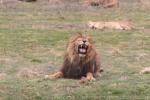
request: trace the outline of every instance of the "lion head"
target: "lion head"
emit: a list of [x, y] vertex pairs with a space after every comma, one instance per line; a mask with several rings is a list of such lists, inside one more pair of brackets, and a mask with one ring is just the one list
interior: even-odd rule
[[76, 36], [75, 36], [71, 38], [70, 39], [68, 44], [66, 54], [67, 52], [68, 57], [69, 57], [71, 62], [76, 60], [77, 61], [82, 60], [80, 59], [84, 60], [83, 59], [87, 61], [88, 61], [94, 58], [95, 54], [96, 56], [95, 46], [94, 46], [92, 38], [90, 36], [86, 36], [81, 34]]

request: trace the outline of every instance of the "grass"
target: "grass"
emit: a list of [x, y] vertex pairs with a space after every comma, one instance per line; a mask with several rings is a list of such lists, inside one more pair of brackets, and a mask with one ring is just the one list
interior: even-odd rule
[[[150, 15], [149, 11], [144, 9], [133, 6], [135, 4], [130, 4], [130, 2], [125, 2], [129, 5], [124, 5], [118, 9], [105, 9], [97, 7], [92, 8], [92, 7], [85, 8], [75, 4], [71, 4], [66, 7], [62, 5], [58, 6], [50, 6], [44, 1], [42, 2], [40, 1], [36, 3], [31, 3], [19, 2], [14, 5], [9, 4], [1, 6], [0, 17], [0, 100], [70, 100], [141, 100], [150, 100], [150, 95], [149, 74], [140, 75], [139, 73], [142, 68], [150, 66], [150, 36], [149, 32], [150, 24]], [[65, 50], [67, 42], [70, 36], [74, 36], [73, 35], [78, 32], [83, 32], [90, 35], [94, 38], [97, 50], [101, 55], [101, 60], [104, 71], [103, 75], [94, 82], [90, 82], [87, 84], [78, 84], [78, 80], [67, 79], [51, 80], [43, 80], [44, 75], [52, 73], [58, 70], [62, 64], [63, 58], [63, 54]], [[135, 29], [127, 31], [111, 30], [94, 30], [88, 29], [83, 27], [83, 24], [90, 20], [102, 20], [106, 21], [111, 20], [125, 20], [123, 19], [132, 21], [136, 27], [143, 27], [146, 29]], [[25, 77], [18, 75], [19, 71], [25, 68], [28, 69], [27, 74], [34, 75], [31, 77]], [[120, 49], [119, 54], [112, 54], [115, 48]], [[37, 71], [35, 76], [30, 70]], [[74, 28], [68, 28], [68, 25], [74, 25]]]

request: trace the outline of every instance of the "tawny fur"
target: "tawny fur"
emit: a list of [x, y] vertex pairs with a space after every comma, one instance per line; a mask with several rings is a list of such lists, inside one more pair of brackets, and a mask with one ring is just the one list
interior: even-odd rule
[[89, 21], [87, 25], [88, 25], [89, 28], [96, 29], [103, 29], [107, 28], [108, 29], [112, 29], [125, 30], [131, 30], [132, 28], [131, 24], [127, 21], [112, 21], [106, 22], [102, 21], [92, 22], [94, 21]]
[[104, 0], [104, 7], [107, 8], [114, 8], [112, 7], [118, 8], [119, 6], [119, 0]]
[[94, 6], [98, 6], [102, 5], [104, 8], [114, 8], [114, 7], [118, 8], [119, 6], [119, 0], [85, 0], [85, 4], [88, 5]]

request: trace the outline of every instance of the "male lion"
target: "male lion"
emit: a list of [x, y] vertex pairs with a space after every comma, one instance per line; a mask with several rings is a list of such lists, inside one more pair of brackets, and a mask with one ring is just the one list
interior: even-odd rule
[[100, 68], [100, 60], [96, 51], [95, 48], [94, 44], [90, 36], [84, 36], [80, 34], [80, 35], [70, 38], [67, 48], [66, 52], [65, 53], [64, 60], [61, 70], [49, 76], [53, 79], [58, 78], [63, 78], [61, 77], [68, 78], [72, 78], [77, 79], [85, 77], [88, 81], [95, 80], [95, 78], [94, 77], [98, 75], [100, 71], [103, 71]]

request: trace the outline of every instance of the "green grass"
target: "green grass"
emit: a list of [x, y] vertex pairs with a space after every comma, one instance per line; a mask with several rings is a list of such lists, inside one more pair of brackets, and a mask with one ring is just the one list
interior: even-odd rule
[[[85, 9], [78, 5], [74, 6], [73, 4], [67, 7], [63, 6], [57, 7], [53, 7], [49, 6], [46, 2], [31, 3], [25, 3], [19, 2], [16, 6], [12, 7], [9, 5], [1, 7], [0, 18], [0, 100], [69, 100], [150, 100], [150, 85], [149, 74], [140, 75], [139, 73], [142, 68], [150, 66], [150, 36], [149, 32], [150, 24], [150, 12], [133, 6], [128, 2], [129, 5], [124, 6], [118, 9], [105, 9], [97, 7], [93, 8], [89, 7]], [[79, 84], [78, 81], [80, 80], [65, 79], [53, 80], [43, 80], [44, 75], [52, 73], [60, 69], [63, 59], [63, 55], [69, 38], [78, 32], [83, 32], [87, 34], [92, 36], [95, 41], [96, 46], [97, 50], [101, 55], [101, 60], [104, 71], [101, 78], [97, 78], [96, 82], [90, 82], [87, 84]], [[113, 20], [125, 20], [123, 19], [132, 21], [136, 27], [145, 27], [145, 29], [135, 29], [127, 31], [111, 30], [93, 30], [80, 27], [76, 27], [72, 29], [65, 26], [72, 24], [76, 26], [82, 25], [89, 20], [102, 20], [106, 21]], [[18, 76], [19, 71], [25, 68], [34, 71], [38, 72], [38, 76], [29, 77]], [[119, 48], [121, 54], [114, 55], [112, 54], [113, 48]]]

